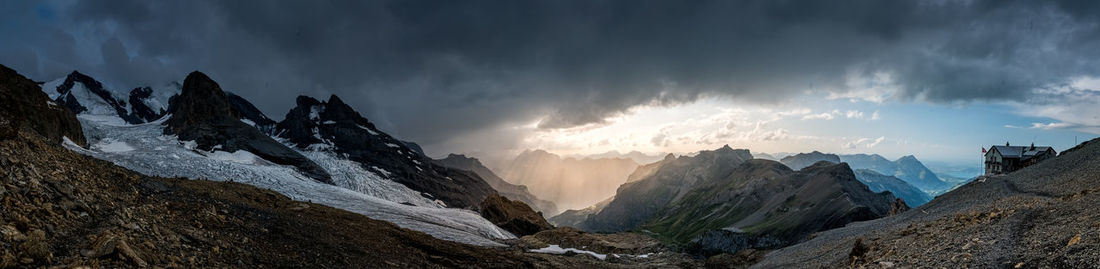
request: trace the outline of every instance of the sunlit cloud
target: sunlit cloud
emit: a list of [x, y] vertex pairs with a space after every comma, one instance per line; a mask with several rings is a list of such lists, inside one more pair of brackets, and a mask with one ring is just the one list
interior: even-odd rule
[[1053, 122], [1049, 123], [1032, 123], [1031, 127], [1029, 128], [1036, 129], [1045, 129], [1043, 130], [1056, 129], [1069, 128], [1074, 126], [1073, 124], [1062, 122]]
[[829, 113], [819, 113], [821, 114], [817, 114], [807, 115], [802, 117], [802, 120], [830, 120], [834, 119], [834, 118], [833, 114]]
[[848, 149], [855, 149], [861, 146], [869, 149], [874, 147], [882, 143], [886, 138], [881, 136], [873, 139], [871, 138], [859, 138], [853, 141], [849, 141], [843, 145], [843, 148]]

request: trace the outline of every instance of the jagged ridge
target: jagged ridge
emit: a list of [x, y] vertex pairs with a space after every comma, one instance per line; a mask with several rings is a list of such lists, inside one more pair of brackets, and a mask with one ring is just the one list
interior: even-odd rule
[[195, 71], [189, 74], [185, 80], [181, 95], [172, 101], [169, 109], [172, 115], [165, 123], [165, 133], [177, 135], [181, 141], [196, 141], [198, 149], [209, 151], [219, 150], [229, 152], [245, 150], [274, 163], [293, 166], [306, 175], [319, 181], [331, 184], [331, 178], [325, 170], [299, 153], [286, 147], [253, 127], [240, 121], [240, 112], [236, 111], [230, 103], [228, 97], [216, 82], [200, 72]]

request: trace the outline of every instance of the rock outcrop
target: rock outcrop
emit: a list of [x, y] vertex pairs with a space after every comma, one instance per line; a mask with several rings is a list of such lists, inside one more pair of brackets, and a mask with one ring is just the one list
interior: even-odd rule
[[38, 134], [54, 144], [62, 143], [62, 137], [66, 137], [78, 144], [85, 145], [85, 139], [79, 122], [71, 111], [66, 107], [53, 101], [44, 93], [39, 85], [5, 66], [0, 65], [0, 140], [11, 139], [19, 136], [21, 131], [26, 131]]
[[180, 141], [193, 141], [197, 143], [197, 149], [208, 151], [219, 150], [229, 152], [245, 150], [273, 163], [293, 166], [303, 174], [319, 181], [331, 184], [331, 179], [325, 170], [299, 153], [281, 144], [252, 126], [240, 121], [241, 113], [234, 109], [229, 100], [218, 84], [204, 74], [196, 71], [188, 75], [184, 82], [181, 95], [173, 100], [169, 109], [172, 116], [166, 122], [165, 134], [178, 135]]
[[534, 234], [541, 231], [554, 228], [543, 217], [542, 215], [534, 211], [527, 205], [518, 201], [513, 201], [499, 195], [495, 194], [490, 196], [479, 204], [479, 213], [484, 217], [498, 226], [508, 231], [517, 236], [522, 236]]

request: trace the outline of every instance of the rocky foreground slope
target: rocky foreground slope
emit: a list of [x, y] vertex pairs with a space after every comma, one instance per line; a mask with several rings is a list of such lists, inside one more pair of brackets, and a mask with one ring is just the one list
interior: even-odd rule
[[846, 227], [820, 233], [812, 240], [769, 253], [757, 267], [763, 268], [786, 267], [834, 267], [855, 266], [878, 267], [978, 267], [1035, 268], [1094, 268], [1100, 265], [1100, 211], [1096, 205], [1100, 203], [1100, 144], [1093, 141], [1057, 157], [1003, 176], [983, 177], [942, 195], [921, 207], [893, 217], [853, 224]]

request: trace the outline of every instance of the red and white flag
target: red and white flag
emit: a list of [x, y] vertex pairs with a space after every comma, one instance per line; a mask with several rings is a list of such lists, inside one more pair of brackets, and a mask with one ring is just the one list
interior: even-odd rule
[[984, 153], [982, 154], [987, 153], [987, 151], [983, 146], [982, 149], [982, 153]]

